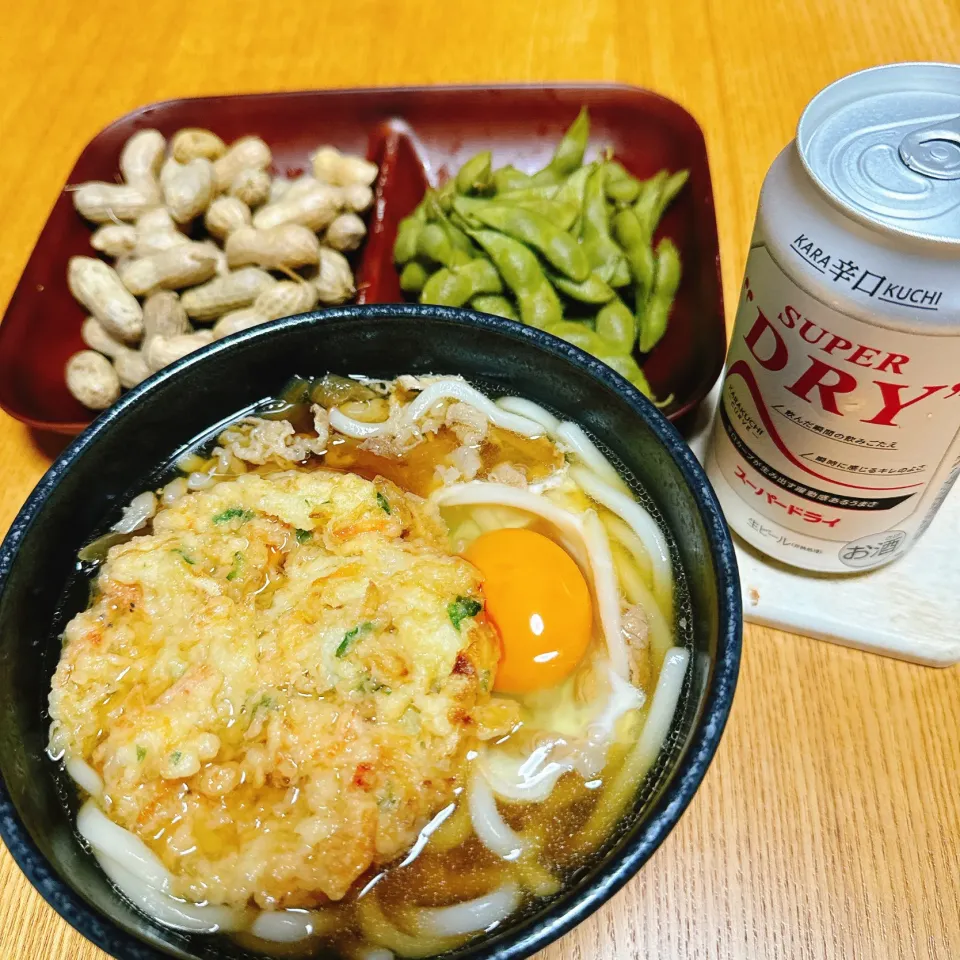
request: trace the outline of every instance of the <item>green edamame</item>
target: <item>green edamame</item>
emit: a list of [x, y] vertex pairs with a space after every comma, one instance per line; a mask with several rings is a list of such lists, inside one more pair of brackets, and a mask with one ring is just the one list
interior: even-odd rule
[[681, 280], [681, 262], [678, 249], [670, 239], [664, 238], [658, 244], [656, 251], [656, 276], [653, 289], [640, 323], [638, 347], [642, 353], [647, 353], [660, 341], [666, 329], [671, 308]]
[[423, 282], [420, 300], [424, 303], [452, 306], [461, 306], [469, 300], [478, 295], [501, 293], [503, 288], [500, 276], [493, 264], [486, 258], [470, 259], [465, 264], [442, 268]]
[[488, 150], [477, 154], [463, 164], [456, 176], [455, 181], [456, 190], [461, 194], [482, 193], [491, 190], [493, 186], [492, 153]]
[[426, 223], [419, 232], [417, 240], [417, 255], [439, 264], [447, 265], [451, 262], [453, 250], [449, 240], [443, 228], [438, 223]]
[[650, 241], [633, 209], [627, 208], [617, 212], [613, 219], [613, 234], [626, 256], [634, 281], [638, 288], [638, 295], [645, 304], [653, 283], [655, 268], [654, 256]]
[[443, 305], [456, 307], [461, 306], [469, 300], [472, 294], [472, 286], [469, 278], [448, 268], [442, 268], [432, 275], [425, 283], [420, 295], [420, 303]]
[[559, 142], [549, 163], [540, 171], [532, 176], [535, 183], [558, 183], [581, 166], [589, 138], [589, 114], [584, 106]]
[[652, 236], [668, 206], [675, 198], [689, 178], [689, 170], [682, 170], [670, 175], [664, 170], [662, 170], [648, 180], [640, 184], [640, 193], [633, 208], [648, 236]]
[[562, 320], [547, 325], [544, 329], [548, 332], [585, 351], [594, 355], [603, 349], [602, 341], [586, 322]]
[[455, 248], [447, 231], [443, 225], [431, 222], [424, 225], [419, 233], [417, 241], [417, 255], [445, 267], [450, 267], [464, 264], [471, 259], [470, 255], [462, 250]]
[[653, 394], [649, 382], [641, 369], [630, 354], [614, 354], [601, 352], [594, 355], [600, 360], [608, 365], [627, 380], [649, 399], [653, 400]]
[[560, 186], [554, 198], [557, 202], [571, 205], [577, 209], [577, 217], [570, 229], [574, 236], [582, 236], [582, 219], [583, 201], [586, 183], [597, 164], [593, 163], [580, 168], [570, 175]]
[[668, 176], [666, 170], [662, 170], [640, 184], [640, 192], [633, 208], [641, 226], [648, 238], [652, 236], [659, 219], [657, 212], [659, 206], [661, 193]]
[[533, 211], [551, 222], [554, 226], [563, 231], [568, 231], [576, 219], [578, 210], [568, 204], [562, 204], [527, 191], [513, 191], [492, 199], [485, 199], [469, 197], [460, 197], [455, 200], [453, 210], [450, 216], [468, 224], [472, 221], [474, 226], [482, 225], [482, 219], [477, 216], [477, 212], [487, 208], [492, 204], [500, 205], [507, 204]]
[[[466, 235], [471, 230], [477, 226], [476, 222], [471, 222], [463, 216], [453, 207], [447, 215], [450, 223]], [[465, 198], [457, 198], [460, 199], [467, 199]]]
[[479, 257], [466, 264], [454, 268], [455, 272], [462, 277], [466, 277], [471, 287], [471, 298], [482, 294], [501, 294], [503, 287], [500, 276], [492, 262], [484, 257]]
[[489, 199], [461, 196], [455, 199], [451, 216], [455, 216], [468, 223], [472, 224], [471, 229], [475, 229], [479, 222], [475, 216], [476, 211], [485, 207], [491, 202]]
[[640, 191], [640, 182], [634, 177], [619, 163], [611, 160], [604, 164], [604, 186], [606, 195], [610, 200], [619, 205], [631, 205], [637, 198]]
[[664, 182], [658, 198], [654, 214], [654, 230], [667, 208], [687, 182], [689, 175], [689, 170], [681, 170], [669, 176]]
[[521, 189], [531, 185], [531, 176], [523, 172], [511, 165], [507, 165], [494, 171], [492, 176], [495, 189], [498, 194], [507, 191]]
[[590, 125], [588, 109], [583, 106], [577, 116], [562, 138], [555, 151], [550, 165], [560, 176], [567, 176], [581, 166], [589, 139]]
[[613, 231], [618, 242], [625, 252], [634, 281], [635, 326], [637, 330], [644, 330], [644, 316], [650, 299], [656, 271], [656, 263], [650, 240], [633, 209], [627, 207], [616, 214], [613, 221]]
[[584, 303], [595, 304], [604, 304], [613, 299], [616, 295], [612, 287], [594, 270], [585, 281], [578, 283], [560, 275], [552, 273], [548, 275], [548, 279], [558, 291], [573, 299]]
[[624, 255], [610, 235], [609, 213], [603, 186], [603, 166], [597, 166], [587, 178], [584, 191], [581, 231], [582, 245], [590, 265], [611, 285], [617, 287], [627, 285], [630, 280], [630, 272]]
[[596, 332], [609, 346], [611, 352], [627, 354], [632, 350], [636, 337], [637, 325], [633, 314], [620, 298], [614, 298], [600, 309], [596, 318]]
[[478, 311], [516, 321], [520, 320], [512, 303], [505, 296], [485, 294], [473, 297], [469, 306]]
[[626, 180], [635, 180], [632, 174], [629, 173], [623, 165], [608, 155], [604, 162], [604, 183], [609, 184], [617, 181]]
[[445, 216], [441, 224], [447, 234], [454, 249], [472, 258], [477, 252], [475, 247], [470, 240], [466, 232], [451, 222], [449, 218]]
[[634, 202], [639, 194], [639, 182], [630, 180], [619, 180], [605, 185], [605, 191], [608, 198], [619, 206], [628, 206]]
[[636, 387], [647, 397], [652, 399], [652, 392], [645, 376], [633, 358], [627, 353], [613, 353], [604, 340], [585, 323], [572, 321], [561, 321], [549, 325], [545, 328], [547, 332], [564, 340], [592, 355], [612, 368]]
[[595, 168], [597, 164], [591, 164], [578, 169], [568, 176], [559, 187], [553, 197], [556, 201], [570, 204], [578, 208], [582, 207], [586, 182], [588, 178]]
[[540, 252], [556, 269], [578, 282], [586, 280], [590, 273], [590, 265], [584, 251], [572, 236], [559, 229], [547, 219], [534, 211], [499, 203], [490, 203], [474, 210], [473, 217], [485, 225], [524, 243]]
[[562, 319], [562, 308], [558, 297], [551, 285], [545, 279], [542, 285], [531, 291], [515, 291], [519, 308], [520, 318], [523, 323], [543, 330], [547, 324]]
[[562, 319], [562, 308], [558, 297], [546, 277], [535, 254], [524, 244], [506, 235], [493, 230], [479, 230], [471, 232], [471, 237], [489, 256], [504, 282], [513, 292], [517, 300], [521, 321], [541, 328], [547, 323]]
[[449, 180], [433, 192], [440, 212], [447, 212], [451, 209], [453, 200], [456, 195], [456, 184], [455, 180]]
[[428, 273], [425, 267], [417, 261], [411, 259], [404, 267], [400, 275], [399, 281], [401, 289], [406, 293], [411, 294], [419, 294], [427, 281], [428, 277]]
[[398, 226], [394, 249], [394, 256], [395, 262], [402, 265], [412, 260], [417, 255], [417, 243], [420, 232], [425, 222], [426, 217], [422, 206], [418, 206], [412, 214], [400, 221]]
[[[650, 386], [632, 354], [635, 344], [646, 353], [663, 337], [681, 277], [680, 253], [669, 239], [655, 245], [652, 237], [663, 214], [685, 184], [688, 171], [662, 172], [641, 182], [608, 152], [584, 166], [590, 131], [587, 110], [583, 109], [562, 137], [546, 166], [531, 176], [511, 165], [495, 170], [490, 150], [475, 154], [442, 186], [428, 190], [418, 208], [399, 224], [393, 251], [402, 291], [424, 303], [463, 306], [545, 329], [597, 357], [651, 397]], [[629, 295], [619, 289], [631, 285]]]
[[547, 199], [516, 200], [516, 206], [535, 212], [549, 221], [558, 229], [565, 232], [569, 232], [575, 223], [579, 213], [578, 208], [572, 205]]
[[522, 290], [530, 290], [547, 281], [535, 254], [523, 244], [496, 231], [479, 229], [471, 232], [471, 237], [488, 255], [508, 287], [516, 293]]
[[453, 204], [457, 198], [453, 191], [450, 195], [451, 206], [445, 210], [441, 202], [441, 191], [430, 190], [425, 197], [424, 204], [428, 221], [441, 227], [448, 238], [453, 249], [461, 251], [471, 256], [475, 253], [475, 249], [465, 232], [451, 222], [448, 213], [453, 211]]
[[554, 184], [540, 184], [538, 185], [529, 185], [522, 188], [504, 191], [495, 196], [496, 201], [513, 202], [528, 200], [546, 200], [553, 199], [560, 189]]

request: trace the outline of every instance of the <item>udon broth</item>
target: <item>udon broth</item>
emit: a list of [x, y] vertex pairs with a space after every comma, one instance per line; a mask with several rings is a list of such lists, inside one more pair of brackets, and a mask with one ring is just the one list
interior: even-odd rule
[[[70, 622], [51, 697], [51, 757], [63, 761], [83, 800], [77, 828], [121, 893], [158, 922], [192, 931], [229, 933], [253, 949], [309, 952], [324, 947], [349, 958], [427, 957], [456, 947], [558, 894], [615, 833], [668, 738], [689, 665], [687, 594], [666, 533], [634, 481], [613, 465], [579, 427], [517, 397], [493, 401], [457, 377], [403, 377], [390, 383], [329, 376], [294, 380], [282, 396], [179, 461], [179, 476], [135, 498], [112, 533], [81, 555], [99, 566], [90, 608]], [[186, 589], [166, 582], [173, 577], [223, 606], [227, 631], [253, 630], [256, 661], [245, 674], [218, 664], [216, 631], [187, 630], [171, 655], [163, 616], [189, 615]], [[320, 791], [342, 777], [348, 715], [371, 745], [337, 799]], [[277, 666], [305, 636], [316, 666], [281, 684]], [[409, 647], [408, 612], [427, 631], [422, 648]], [[413, 685], [430, 659], [442, 664], [421, 690]], [[257, 845], [263, 856], [243, 862], [242, 850]], [[336, 577], [337, 599], [317, 599]], [[275, 618], [294, 613], [300, 633]], [[289, 593], [298, 576], [310, 589]]]

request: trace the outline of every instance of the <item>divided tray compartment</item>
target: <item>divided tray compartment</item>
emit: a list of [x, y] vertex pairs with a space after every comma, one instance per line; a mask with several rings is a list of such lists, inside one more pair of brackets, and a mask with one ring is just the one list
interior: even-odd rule
[[[643, 179], [663, 167], [690, 170], [690, 180], [662, 220], [657, 235], [673, 237], [682, 254], [683, 276], [666, 335], [642, 364], [657, 397], [674, 397], [664, 412], [674, 421], [695, 409], [720, 374], [726, 348], [716, 220], [705, 141], [697, 122], [680, 105], [651, 92], [623, 85], [583, 85], [403, 88], [260, 94], [173, 100], [140, 108], [108, 126], [84, 148], [67, 182], [117, 179], [119, 153], [126, 139], [139, 128], [156, 127], [168, 137], [183, 126], [211, 128], [228, 142], [247, 134], [259, 134], [273, 149], [273, 172], [294, 175], [309, 168], [308, 154], [323, 142], [369, 157], [380, 165], [366, 245], [354, 256], [359, 303], [389, 303], [403, 301], [391, 255], [398, 222], [417, 205], [427, 185], [439, 185], [477, 151], [492, 148], [496, 167], [509, 163], [531, 172], [547, 162], [558, 139], [584, 104], [591, 110], [590, 156], [606, 146], [630, 172]], [[72, 255], [96, 255], [88, 243], [93, 228], [75, 212], [66, 186], [58, 197], [13, 294], [0, 329], [0, 405], [13, 416], [38, 429], [74, 434], [87, 426], [93, 415], [70, 396], [62, 379], [67, 358], [83, 347], [79, 331], [85, 313], [66, 288], [66, 263]]]

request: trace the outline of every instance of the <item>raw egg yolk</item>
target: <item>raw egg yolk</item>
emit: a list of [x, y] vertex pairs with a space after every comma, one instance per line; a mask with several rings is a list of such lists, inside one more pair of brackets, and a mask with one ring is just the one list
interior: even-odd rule
[[510, 528], [492, 531], [479, 536], [462, 555], [482, 573], [486, 612], [500, 633], [503, 650], [493, 689], [507, 693], [521, 693], [555, 685], [567, 677], [584, 655], [591, 636], [592, 607], [589, 589], [576, 563], [563, 549], [547, 537], [524, 528]]

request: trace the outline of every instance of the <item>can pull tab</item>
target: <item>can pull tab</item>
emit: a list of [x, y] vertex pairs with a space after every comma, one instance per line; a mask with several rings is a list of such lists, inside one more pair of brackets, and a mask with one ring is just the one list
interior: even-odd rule
[[917, 129], [906, 135], [899, 144], [899, 153], [902, 161], [911, 169], [920, 174], [940, 180], [951, 180], [960, 179], [960, 116]]

